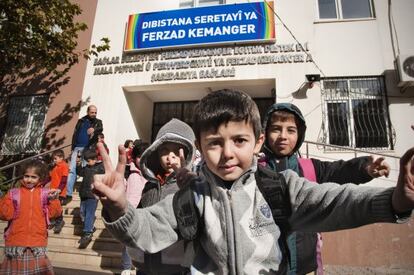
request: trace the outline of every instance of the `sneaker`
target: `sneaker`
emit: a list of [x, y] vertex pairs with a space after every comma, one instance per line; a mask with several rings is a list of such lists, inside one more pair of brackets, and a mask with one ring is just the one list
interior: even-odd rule
[[88, 245], [92, 240], [92, 233], [84, 233], [84, 234], [78, 242], [79, 242], [79, 249], [83, 249], [87, 247]]
[[59, 223], [55, 224], [54, 228], [53, 232], [54, 230], [54, 234], [58, 234], [60, 233], [62, 229], [65, 224], [65, 221], [63, 220]]
[[127, 269], [129, 270], [123, 270], [121, 273], [121, 275], [131, 275], [131, 270]]
[[65, 201], [65, 205], [69, 204], [72, 200], [72, 196], [67, 196]]

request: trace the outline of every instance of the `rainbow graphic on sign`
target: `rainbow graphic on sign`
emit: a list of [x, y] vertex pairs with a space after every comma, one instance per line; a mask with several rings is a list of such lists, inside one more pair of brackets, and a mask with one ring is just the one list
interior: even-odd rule
[[137, 30], [139, 29], [138, 26], [138, 20], [140, 16], [139, 14], [134, 14], [136, 15], [129, 15], [129, 17], [127, 27], [127, 31], [125, 45], [124, 49], [127, 50], [137, 49], [139, 47], [138, 44], [138, 39], [136, 39], [138, 36]]
[[126, 31], [124, 47], [124, 51], [129, 51], [146, 50], [164, 48], [227, 44], [255, 42], [275, 42], [275, 27], [273, 6], [273, 2], [255, 2], [253, 3], [244, 3], [175, 10], [137, 14], [129, 15]]

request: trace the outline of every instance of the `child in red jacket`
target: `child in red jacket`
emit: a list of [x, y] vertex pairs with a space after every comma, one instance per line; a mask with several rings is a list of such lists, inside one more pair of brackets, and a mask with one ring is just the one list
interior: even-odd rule
[[0, 219], [5, 220], [9, 222], [4, 234], [5, 242], [5, 257], [0, 269], [0, 274], [54, 274], [52, 265], [46, 255], [48, 230], [47, 230], [49, 218], [55, 218], [61, 215], [62, 211], [58, 198], [59, 191], [55, 189], [42, 188], [40, 183], [47, 177], [48, 173], [47, 165], [38, 160], [30, 160], [22, 165], [21, 174], [20, 187], [11, 189], [0, 201]]
[[[66, 199], [66, 190], [67, 180], [69, 172], [69, 167], [67, 163], [64, 158], [65, 156], [63, 150], [60, 149], [53, 152], [52, 155], [53, 164], [54, 164], [53, 168], [50, 172], [50, 176], [51, 180], [50, 187], [52, 189], [59, 189], [60, 193], [59, 198], [61, 205], [65, 205]], [[61, 231], [65, 223], [63, 219], [63, 214], [61, 216], [55, 219], [53, 224], [54, 228], [54, 233], [58, 235]]]

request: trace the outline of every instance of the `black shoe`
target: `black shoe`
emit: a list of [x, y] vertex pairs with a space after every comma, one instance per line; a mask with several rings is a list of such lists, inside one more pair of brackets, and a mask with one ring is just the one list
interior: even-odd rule
[[65, 205], [69, 204], [72, 200], [72, 196], [67, 196], [65, 201]]
[[62, 229], [65, 224], [65, 222], [63, 219], [62, 221], [56, 224], [55, 225], [53, 232], [54, 230], [54, 234], [58, 234], [60, 233]]
[[63, 206], [64, 205], [66, 205], [66, 197], [59, 197], [60, 204]]
[[78, 242], [79, 242], [79, 247], [77, 248], [82, 249], [83, 249], [87, 247], [88, 245], [92, 240], [92, 233], [84, 233], [84, 234]]

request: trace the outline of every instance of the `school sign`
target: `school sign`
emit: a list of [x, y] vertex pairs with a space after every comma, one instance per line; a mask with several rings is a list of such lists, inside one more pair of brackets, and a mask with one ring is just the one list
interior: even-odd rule
[[124, 51], [134, 51], [187, 46], [224, 44], [242, 42], [274, 42], [275, 38], [275, 29], [273, 7], [273, 2], [257, 2], [250, 3], [223, 5], [166, 11], [137, 14], [129, 16], [125, 38]]

